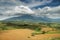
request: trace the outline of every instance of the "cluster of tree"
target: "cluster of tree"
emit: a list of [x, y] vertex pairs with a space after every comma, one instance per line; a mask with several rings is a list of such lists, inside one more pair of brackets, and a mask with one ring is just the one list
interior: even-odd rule
[[19, 23], [15, 22], [0, 22], [0, 28], [4, 27], [8, 27], [11, 26], [9, 27], [20, 28], [26, 28], [33, 29], [40, 28], [41, 30], [41, 27], [52, 27], [53, 28], [60, 29], [60, 23], [30, 23], [24, 22], [26, 23], [18, 22]]

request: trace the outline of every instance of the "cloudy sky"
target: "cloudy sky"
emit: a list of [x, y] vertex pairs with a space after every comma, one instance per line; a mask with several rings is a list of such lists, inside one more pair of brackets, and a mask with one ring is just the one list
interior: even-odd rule
[[21, 16], [25, 14], [27, 14], [38, 17], [47, 17], [52, 19], [56, 19], [60, 18], [60, 0], [0, 0], [0, 20], [2, 20], [13, 17]]

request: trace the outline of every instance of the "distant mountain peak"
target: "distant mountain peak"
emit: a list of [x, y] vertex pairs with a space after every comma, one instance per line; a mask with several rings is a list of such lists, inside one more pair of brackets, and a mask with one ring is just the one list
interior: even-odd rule
[[24, 15], [16, 17], [14, 17], [4, 20], [5, 21], [15, 21], [19, 20], [30, 21], [38, 22], [39, 21], [46, 22], [50, 22], [50, 19], [46, 17], [45, 18], [43, 17], [38, 17], [27, 14]]

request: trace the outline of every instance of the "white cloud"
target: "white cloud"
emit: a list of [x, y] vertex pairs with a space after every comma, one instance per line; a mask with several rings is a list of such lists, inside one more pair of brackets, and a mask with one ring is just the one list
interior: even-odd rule
[[60, 18], [60, 14], [48, 14], [46, 15], [48, 18], [57, 19], [55, 18]]
[[17, 6], [15, 7], [11, 10], [6, 11], [4, 12], [8, 15], [21, 14], [19, 15], [24, 14], [33, 14], [35, 12], [31, 10], [28, 6], [22, 6], [24, 5], [20, 6]]
[[60, 6], [56, 6], [58, 7], [45, 7], [41, 9], [40, 7], [38, 10], [35, 10], [37, 16], [43, 16], [44, 17], [45, 16], [49, 18], [56, 19], [56, 18], [60, 18]]
[[[60, 18], [60, 6], [54, 7], [47, 7], [49, 6], [42, 8], [31, 10], [33, 9], [31, 9], [27, 6], [15, 6], [17, 7], [13, 7], [11, 10], [11, 8], [3, 12], [2, 11], [3, 16], [0, 16], [0, 20], [7, 19], [8, 18], [20, 16], [26, 14], [28, 14], [34, 16], [41, 17], [45, 17], [53, 19]], [[1, 14], [1, 13], [0, 12], [0, 14]]]
[[[3, 20], [8, 18], [20, 16], [26, 14], [30, 14], [30, 15], [34, 14], [34, 10], [33, 12], [28, 6], [25, 6], [21, 5], [23, 6], [18, 6], [14, 7], [11, 9], [9, 9], [3, 12], [2, 10], [2, 13], [0, 13], [1, 14], [3, 15], [0, 16], [0, 20]], [[6, 8], [2, 9], [4, 10]]]
[[[2, 16], [0, 16], [1, 21], [2, 19], [10, 18], [11, 16], [20, 16], [24, 14], [30, 14], [31, 15], [32, 14], [33, 16], [38, 16], [38, 17], [41, 16], [41, 17], [44, 17], [45, 16], [49, 18], [56, 19], [56, 18], [60, 18], [60, 6], [57, 6], [57, 7], [44, 7], [45, 8], [33, 9], [34, 10], [30, 9], [31, 7], [39, 6], [39, 5], [45, 5], [45, 4], [50, 3], [52, 2], [52, 0], [43, 0], [41, 1], [41, 0], [28, 0], [29, 1], [29, 3], [26, 3], [18, 0], [0, 0], [0, 4], [2, 5], [5, 2], [5, 3], [8, 3], [8, 5], [6, 4], [7, 6], [6, 7], [4, 6], [5, 4], [3, 6], [0, 6], [0, 14], [2, 14]], [[14, 6], [14, 4], [16, 5]], [[9, 4], [10, 6], [8, 6]], [[11, 5], [13, 5], [11, 6]], [[19, 5], [21, 5], [19, 6]], [[23, 6], [24, 5], [24, 6]]]
[[27, 6], [22, 6], [24, 5], [20, 6], [16, 6], [14, 10], [16, 13], [28, 14], [26, 13], [30, 14], [33, 14], [34, 12]]
[[17, 16], [8, 16], [2, 15], [4, 16], [0, 16], [0, 20], [3, 20], [14, 17], [19, 17]]
[[[60, 6], [57, 6], [57, 7], [48, 7], [48, 6], [43, 8], [35, 9], [34, 10], [31, 10], [28, 6], [16, 6], [15, 9], [12, 10], [13, 10], [8, 12], [7, 10], [7, 13], [9, 13], [11, 16], [12, 14], [15, 15], [15, 14], [22, 15], [22, 14], [30, 14], [30, 15], [32, 14], [33, 16], [38, 16], [38, 17], [48, 17], [48, 18], [52, 18], [52, 19], [60, 18]], [[11, 13], [13, 13], [11, 14]], [[10, 12], [10, 13], [9, 12]]]

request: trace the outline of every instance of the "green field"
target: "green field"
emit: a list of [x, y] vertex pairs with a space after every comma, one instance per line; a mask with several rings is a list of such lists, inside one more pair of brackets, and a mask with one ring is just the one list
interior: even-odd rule
[[60, 23], [46, 23], [42, 22], [44, 23], [40, 22], [34, 22], [36, 23], [30, 22], [22, 22], [18, 21], [14, 22], [16, 21], [8, 22], [2, 22], [1, 20], [0, 25], [0, 32], [2, 30], [6, 30], [19, 29], [30, 29], [35, 31], [34, 34], [41, 34], [39, 33], [46, 34], [51, 34], [56, 33], [60, 33]]

